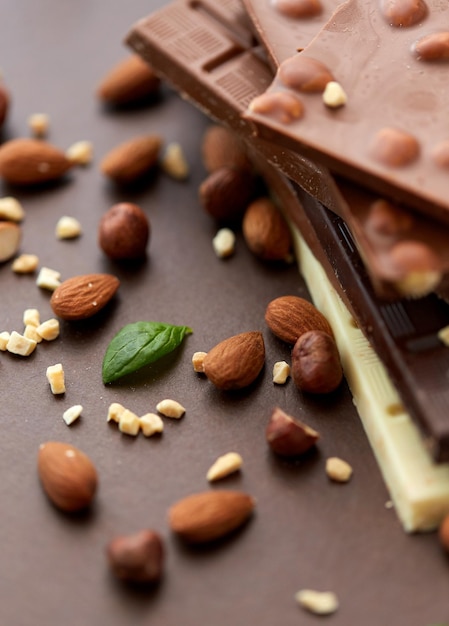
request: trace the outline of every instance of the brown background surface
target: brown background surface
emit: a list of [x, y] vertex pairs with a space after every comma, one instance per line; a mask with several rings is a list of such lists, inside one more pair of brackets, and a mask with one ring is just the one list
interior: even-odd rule
[[[406, 536], [393, 511], [385, 507], [388, 496], [346, 387], [327, 400], [302, 397], [292, 384], [275, 388], [270, 380], [273, 362], [289, 356], [288, 350], [270, 335], [262, 320], [267, 302], [281, 294], [307, 294], [295, 268], [268, 267], [248, 254], [239, 234], [236, 256], [224, 262], [216, 258], [210, 245], [217, 226], [199, 208], [196, 189], [205, 175], [199, 156], [201, 137], [208, 121], [168, 89], [150, 106], [120, 112], [107, 110], [96, 101], [93, 93], [100, 76], [128, 53], [121, 42], [132, 24], [158, 6], [158, 2], [83, 0], [59, 3], [48, 0], [2, 0], [0, 25], [0, 65], [14, 101], [2, 139], [28, 134], [26, 119], [32, 112], [46, 112], [51, 118], [50, 140], [63, 149], [82, 138], [93, 141], [96, 159], [90, 168], [74, 170], [65, 182], [36, 192], [0, 187], [0, 196], [15, 194], [26, 210], [22, 251], [38, 253], [41, 264], [61, 271], [63, 278], [90, 272], [112, 271], [123, 281], [117, 299], [104, 313], [84, 324], [63, 324], [60, 339], [37, 349], [29, 359], [0, 354], [0, 560], [0, 622], [6, 626], [162, 624], [167, 625], [313, 625], [320, 619], [297, 608], [293, 593], [303, 587], [336, 591], [342, 607], [326, 621], [336, 626], [365, 625], [428, 626], [449, 620], [449, 568], [434, 535]], [[184, 495], [207, 489], [235, 488], [250, 492], [257, 500], [257, 511], [245, 529], [218, 545], [195, 550], [185, 547], [170, 534], [165, 520], [168, 507]], [[94, 508], [87, 516], [67, 517], [52, 507], [41, 490], [36, 471], [38, 445], [47, 439], [73, 443], [91, 456], [99, 471], [100, 487]], [[195, 332], [171, 358], [107, 388], [101, 383], [101, 362], [108, 341], [125, 323], [150, 319], [191, 326]], [[165, 141], [180, 141], [192, 168], [189, 182], [178, 183], [159, 173], [135, 190], [116, 190], [98, 172], [98, 159], [117, 143], [144, 132], [160, 133]], [[267, 347], [267, 366], [252, 389], [236, 394], [222, 394], [191, 371], [190, 356], [237, 332], [262, 329]], [[128, 589], [111, 578], [105, 562], [104, 547], [110, 537], [145, 527], [157, 529], [166, 540], [166, 574], [160, 586], [150, 591]], [[153, 224], [147, 263], [132, 269], [110, 263], [96, 245], [97, 221], [112, 203], [122, 200], [139, 202]], [[301, 462], [290, 463], [274, 458], [267, 449], [263, 433], [272, 407], [277, 405], [308, 422], [323, 434], [318, 451]], [[163, 397], [174, 397], [187, 407], [186, 417], [179, 421], [165, 420], [165, 432], [159, 439], [129, 438], [106, 423], [107, 406], [118, 400], [140, 415], [152, 410]], [[35, 277], [13, 275], [9, 262], [0, 267], [0, 330], [21, 330], [23, 309], [37, 306], [43, 319], [50, 317], [49, 294], [36, 288]], [[240, 452], [245, 462], [242, 473], [210, 488], [205, 479], [206, 471], [215, 458], [231, 449]], [[324, 473], [325, 457], [338, 454], [354, 466], [354, 477], [348, 485], [330, 484]], [[78, 241], [60, 242], [54, 236], [55, 221], [64, 214], [80, 218], [84, 233]], [[63, 362], [68, 390], [63, 398], [52, 397], [45, 375], [47, 365]], [[80, 421], [68, 429], [61, 417], [65, 408], [79, 402], [85, 407]]]

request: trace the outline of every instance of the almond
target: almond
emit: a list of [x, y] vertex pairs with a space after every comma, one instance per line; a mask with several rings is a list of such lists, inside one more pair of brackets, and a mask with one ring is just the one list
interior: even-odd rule
[[67, 320], [80, 320], [88, 318], [99, 312], [111, 299], [116, 292], [120, 284], [119, 279], [112, 275], [108, 274], [87, 274], [73, 277], [65, 281], [53, 292], [50, 303], [55, 314], [61, 318]]
[[242, 492], [221, 490], [223, 491], [211, 491], [194, 494], [183, 499], [171, 507], [169, 511], [169, 523], [171, 530], [187, 541], [193, 543], [200, 543], [212, 541], [221, 538], [239, 527], [250, 517], [255, 505], [254, 499], [247, 494]]
[[265, 348], [262, 333], [254, 331], [237, 334], [223, 341], [209, 351], [204, 358], [203, 370], [209, 380], [218, 388], [224, 390], [234, 390], [248, 386], [256, 379], [263, 367], [265, 358]]
[[89, 457], [76, 447], [65, 443], [51, 441], [41, 445], [38, 454], [38, 473], [44, 490], [51, 501], [59, 508], [64, 511], [73, 512], [86, 508], [91, 502], [95, 494], [97, 486], [97, 473], [95, 467]]
[[4, 123], [6, 118], [9, 110], [10, 98], [9, 93], [3, 84], [0, 81], [0, 128]]
[[295, 296], [282, 296], [275, 299], [268, 304], [265, 314], [265, 321], [272, 332], [279, 338], [289, 344], [295, 344], [298, 338], [303, 334], [311, 330], [320, 330], [327, 333], [333, 337], [333, 333], [330, 324], [321, 312], [311, 303], [303, 298]]
[[103, 159], [100, 164], [100, 168], [103, 174], [108, 177], [119, 183], [129, 183], [134, 182], [150, 170], [157, 162], [161, 146], [161, 137], [154, 135], [137, 137], [120, 144], [110, 151]]
[[138, 55], [132, 55], [118, 63], [106, 74], [100, 82], [97, 88], [97, 96], [103, 101], [110, 104], [119, 105], [123, 105], [135, 103], [152, 96], [158, 92], [160, 84], [160, 80], [151, 66]]
[[257, 256], [265, 260], [270, 260], [274, 261], [287, 259], [291, 249], [292, 242], [289, 228], [284, 218], [272, 201], [268, 198], [258, 198], [247, 207], [243, 220], [242, 226], [243, 234], [245, 241], [250, 250]]
[[217, 220], [222, 221], [230, 221], [237, 220], [241, 218], [247, 206], [253, 197], [255, 190], [255, 179], [252, 173], [247, 170], [230, 167], [221, 167], [209, 175], [201, 184], [199, 190], [199, 196], [200, 202], [207, 213]]
[[73, 166], [64, 153], [54, 146], [41, 140], [29, 138], [18, 138], [6, 142], [0, 148], [0, 174], [8, 183], [23, 185], [31, 185], [48, 182], [59, 179]]

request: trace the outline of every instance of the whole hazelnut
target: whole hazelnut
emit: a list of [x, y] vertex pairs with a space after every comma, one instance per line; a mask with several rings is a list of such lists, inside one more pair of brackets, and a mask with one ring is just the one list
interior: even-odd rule
[[150, 224], [145, 214], [138, 205], [130, 203], [118, 203], [110, 208], [103, 216], [100, 221], [98, 235], [98, 239], [99, 245], [106, 255], [112, 259], [117, 260], [131, 260], [140, 259], [144, 257], [146, 253], [146, 249], [150, 236]]
[[202, 206], [208, 214], [217, 220], [226, 222], [240, 219], [255, 193], [255, 179], [253, 174], [248, 170], [229, 167], [221, 167], [210, 174], [201, 184], [199, 188], [199, 198]]
[[292, 362], [291, 373], [293, 381], [300, 390], [310, 393], [323, 394], [333, 392], [340, 384], [343, 377], [343, 372], [337, 347], [334, 339], [329, 334], [322, 331], [312, 330], [301, 335], [296, 342], [292, 351]]
[[106, 551], [109, 564], [112, 571], [117, 578], [124, 581], [136, 583], [154, 583], [160, 580], [163, 571], [164, 549], [163, 543], [161, 537], [154, 531], [146, 529], [129, 535], [115, 537], [107, 546]]
[[266, 440], [273, 451], [281, 456], [290, 457], [303, 454], [313, 447], [319, 438], [319, 433], [310, 427], [289, 415], [277, 406], [273, 411], [269, 422], [266, 429]]

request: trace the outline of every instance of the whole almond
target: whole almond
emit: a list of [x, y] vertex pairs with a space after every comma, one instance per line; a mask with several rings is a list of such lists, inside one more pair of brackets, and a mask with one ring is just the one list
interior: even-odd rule
[[222, 491], [210, 491], [194, 494], [183, 499], [171, 507], [169, 511], [169, 523], [171, 530], [187, 541], [193, 543], [204, 543], [218, 539], [228, 534], [243, 524], [250, 516], [254, 510], [255, 502], [253, 498], [246, 493], [234, 491], [220, 490]]
[[289, 228], [284, 218], [272, 201], [268, 198], [258, 198], [249, 205], [245, 212], [242, 225], [243, 236], [248, 247], [255, 255], [265, 260], [270, 260], [275, 261], [287, 259], [291, 249], [292, 242]]
[[72, 163], [68, 160], [65, 154], [53, 145], [38, 139], [26, 138], [19, 138], [5, 142], [0, 148], [0, 175], [9, 183], [21, 185], [33, 185], [53, 181], [59, 179], [72, 167]]
[[103, 159], [100, 164], [100, 169], [104, 175], [119, 183], [130, 183], [136, 181], [156, 165], [158, 158], [162, 142], [160, 137], [155, 135], [148, 135], [150, 136], [137, 137], [120, 144], [110, 151]]
[[206, 170], [211, 173], [223, 167], [230, 167], [236, 169], [252, 169], [252, 165], [249, 159], [244, 145], [237, 136], [237, 135], [230, 130], [220, 125], [211, 125], [204, 134], [201, 148], [203, 164]]
[[4, 123], [8, 113], [10, 102], [10, 98], [9, 93], [3, 83], [0, 80], [0, 128]]
[[120, 283], [119, 279], [112, 275], [108, 274], [87, 274], [73, 277], [63, 282], [53, 293], [50, 302], [52, 308], [55, 314], [59, 317], [66, 320], [80, 320], [88, 318], [99, 312], [109, 302], [116, 292]]
[[205, 179], [200, 186], [199, 191], [199, 196], [200, 202], [206, 212], [218, 221], [233, 221], [241, 218], [247, 206], [253, 197], [255, 190], [255, 179], [252, 173], [245, 169], [239, 169], [232, 167], [223, 167], [216, 170]]
[[95, 467], [87, 455], [77, 448], [66, 443], [50, 441], [41, 445], [38, 454], [38, 473], [44, 490], [51, 501], [59, 508], [64, 511], [71, 512], [79, 511], [87, 507], [91, 502], [96, 492], [98, 479]]
[[209, 351], [204, 358], [203, 365], [203, 370], [208, 379], [218, 388], [224, 390], [234, 390], [246, 387], [256, 379], [263, 367], [265, 358], [265, 348], [262, 333], [255, 331], [250, 331], [233, 336], [222, 341]]
[[333, 333], [330, 324], [322, 313], [311, 303], [303, 298], [296, 296], [282, 296], [271, 301], [266, 308], [265, 316], [265, 320], [269, 328], [277, 337], [286, 342], [293, 345], [302, 334], [311, 330], [321, 330], [327, 333], [333, 337]]
[[155, 95], [159, 90], [160, 80], [151, 66], [136, 54], [128, 57], [116, 64], [103, 78], [100, 82], [97, 88], [97, 96], [103, 101], [110, 104], [119, 105], [123, 105], [135, 103]]

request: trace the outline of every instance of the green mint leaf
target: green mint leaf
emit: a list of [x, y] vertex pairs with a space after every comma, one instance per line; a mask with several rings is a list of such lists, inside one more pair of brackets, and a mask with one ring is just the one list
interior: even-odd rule
[[154, 362], [176, 349], [182, 342], [185, 335], [193, 333], [192, 329], [186, 326], [174, 326], [166, 323], [141, 321], [124, 326], [112, 339], [107, 349], [103, 360], [102, 371], [103, 383], [110, 383], [125, 375], [136, 371], [146, 365]]

